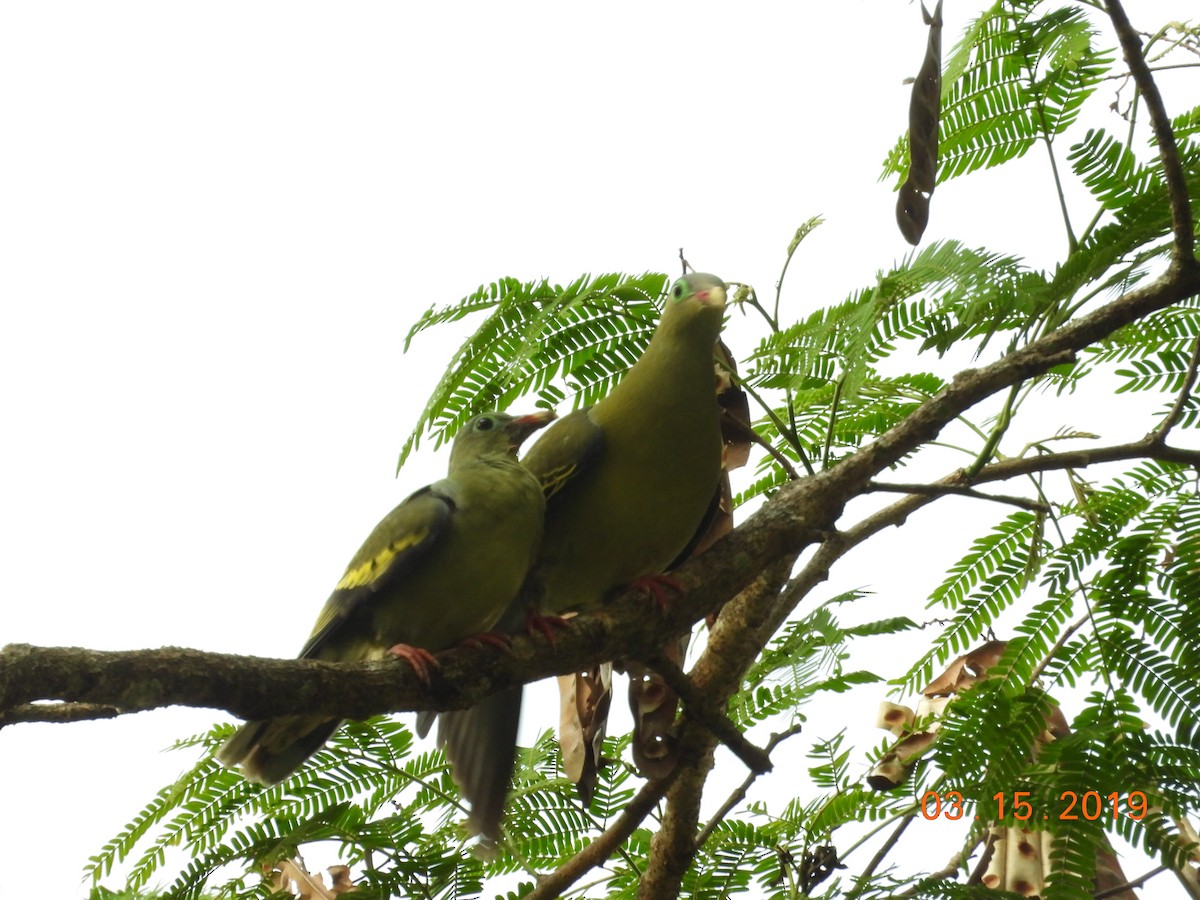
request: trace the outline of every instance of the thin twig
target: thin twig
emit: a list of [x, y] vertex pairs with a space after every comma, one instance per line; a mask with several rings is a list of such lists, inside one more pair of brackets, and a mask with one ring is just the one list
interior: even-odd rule
[[[787, 255], [778, 280], [776, 286], [773, 314], [771, 318], [773, 333], [780, 333], [779, 322], [779, 311], [783, 283], [791, 260], [803, 239], [822, 223], [823, 219], [819, 216], [814, 216], [798, 227], [793, 239], [789, 244]], [[793, 433], [797, 433], [794, 396], [792, 388], [788, 386], [785, 390], [785, 397], [789, 424]]]
[[1147, 881], [1156, 876], [1171, 869], [1167, 866], [1163, 865], [1151, 870], [1138, 878], [1129, 881], [1123, 884], [1093, 894], [1093, 900], [1102, 900], [1105, 898], [1116, 896], [1132, 889], [1142, 887]]
[[[1070, 216], [1062, 180], [1054, 151], [1053, 138], [1050, 127], [1046, 121], [1044, 105], [1040, 97], [1035, 104], [1037, 113], [1041, 126], [1041, 133], [1040, 137], [1046, 148], [1052, 175], [1068, 240], [1068, 254], [1072, 254], [1077, 251], [1079, 244], [1071, 223]], [[1035, 91], [1031, 91], [1035, 97], [1039, 95]], [[1031, 73], [1031, 81], [1035, 76]]]
[[804, 451], [798, 434], [784, 423], [761, 395], [736, 373], [730, 370], [726, 370], [733, 384], [743, 390], [753, 399], [757, 402], [767, 416], [775, 426], [778, 432], [796, 451], [800, 460], [810, 475], [814, 474], [815, 470]]
[[[964, 868], [967, 861], [984, 838], [984, 832], [981, 830], [974, 833], [970, 843], [954, 854], [944, 867], [921, 878], [921, 885], [930, 881], [944, 881], [956, 877], [959, 870]], [[910, 898], [917, 897], [923, 888], [919, 885], [896, 895], [895, 894], [893, 900], [906, 900]]]
[[788, 476], [790, 480], [796, 480], [800, 477], [789, 459], [769, 442], [762, 437], [757, 431], [727, 410], [722, 408], [721, 415], [723, 431], [727, 426], [737, 431], [739, 437], [743, 438], [760, 447], [773, 457]]
[[1042, 660], [1035, 668], [1028, 679], [1028, 683], [1032, 685], [1041, 675], [1045, 668], [1064, 646], [1068, 639], [1084, 625], [1093, 619], [1090, 609], [1087, 613], [1067, 627], [1059, 638], [1044, 656]]
[[967, 470], [968, 477], [972, 477], [985, 467], [991, 460], [1005, 433], [1010, 425], [1015, 403], [1020, 392], [1022, 382], [1017, 382], [1011, 386], [1009, 393], [982, 450], [978, 454], [975, 461]]
[[887, 483], [872, 481], [865, 487], [865, 492], [890, 492], [933, 496], [958, 495], [1012, 505], [1033, 512], [1046, 512], [1050, 509], [1045, 503], [1021, 497], [1006, 495], [985, 493], [966, 485], [940, 484], [921, 484]]
[[994, 830], [990, 827], [983, 836], [984, 849], [977, 864], [968, 877], [966, 884], [971, 885], [980, 884], [987, 871], [995, 852]]
[[[1200, 63], [1179, 63], [1160, 66], [1148, 66], [1148, 71], [1153, 73], [1177, 69], [1200, 68]], [[1101, 81], [1114, 80], [1129, 77], [1125, 74], [1111, 74], [1100, 79]]]
[[[704, 844], [718, 825], [733, 808], [744, 799], [749, 789], [760, 774], [751, 770], [741, 785], [730, 794], [698, 834], [695, 840], [695, 845], [698, 849]], [[778, 734], [772, 734], [764, 750], [768, 755], [781, 743], [791, 737], [801, 733], [803, 728], [802, 724], [797, 724]]]
[[[1095, 611], [1081, 573], [1076, 571], [1073, 576], [1076, 583], [1076, 590], [1085, 607], [1087, 621], [1091, 622], [1094, 629], [1098, 635], [1101, 630], [1095, 618]], [[1106, 645], [1103, 640], [1098, 640], [1097, 647], [1102, 663], [1101, 670], [1110, 692], [1114, 692], [1114, 687], [1111, 673], [1115, 670], [1115, 666], [1111, 665], [1105, 649]], [[1068, 542], [1058, 515], [1057, 517], [1052, 510], [1048, 518], [1058, 535], [1061, 547]]]
[[748, 305], [759, 312], [760, 314], [774, 333], [778, 333], [778, 325], [776, 321], [757, 299], [757, 295], [752, 286], [746, 285], [742, 285], [750, 290], [746, 299], [741, 302], [743, 306]]
[[604, 863], [621, 844], [636, 830], [655, 807], [678, 776], [678, 769], [661, 780], [647, 782], [625, 807], [609, 828], [553, 872], [541, 878], [535, 888], [523, 900], [551, 900], [558, 897], [586, 872]]
[[872, 858], [861, 874], [857, 877], [855, 886], [847, 896], [847, 900], [852, 900], [864, 891], [875, 871], [894, 847], [904, 832], [916, 817], [916, 813], [910, 813], [900, 820], [897, 826]]
[[842, 392], [846, 377], [839, 378], [836, 384], [830, 408], [829, 419], [822, 455], [822, 469], [829, 468], [829, 463], [837, 416], [839, 411]]
[[[736, 373], [726, 368], [734, 384], [740, 387], [756, 399], [776, 424], [781, 436], [789, 440], [809, 473], [813, 474], [813, 469], [804, 452], [800, 442], [796, 424], [795, 408], [792, 388], [788, 386], [785, 390], [786, 404], [788, 416], [788, 429], [784, 429], [763, 401], [736, 378]], [[777, 335], [781, 332], [778, 323], [778, 302], [779, 298], [777, 285], [776, 306], [774, 317], [762, 307], [753, 286], [743, 285], [749, 291], [749, 299], [743, 301], [759, 311], [767, 322], [773, 334]], [[764, 447], [784, 468], [793, 480], [798, 477], [787, 459], [771, 445], [755, 434], [752, 440]]]
[[1182, 387], [1171, 409], [1161, 423], [1150, 433], [1149, 438], [1159, 445], [1163, 444], [1169, 432], [1179, 421], [1196, 382], [1198, 369], [1200, 369], [1200, 337], [1195, 342]]

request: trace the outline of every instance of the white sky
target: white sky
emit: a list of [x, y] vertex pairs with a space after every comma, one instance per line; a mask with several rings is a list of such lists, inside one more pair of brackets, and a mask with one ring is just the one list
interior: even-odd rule
[[[5, 3], [0, 19], [0, 558], [0, 641], [115, 649], [169, 646], [291, 657], [332, 584], [368, 529], [403, 496], [444, 471], [444, 457], [422, 452], [396, 481], [394, 458], [452, 350], [454, 334], [425, 336], [403, 357], [402, 336], [427, 305], [451, 302], [501, 275], [569, 281], [581, 272], [675, 270], [680, 246], [694, 265], [770, 293], [794, 228], [816, 213], [828, 219], [796, 255], [785, 297], [785, 318], [841, 298], [908, 251], [894, 224], [892, 187], [876, 182], [883, 157], [907, 122], [908, 87], [925, 47], [919, 9], [899, 0], [794, 3], [557, 4]], [[45, 897], [82, 897], [81, 865], [190, 760], [159, 749], [213, 722], [213, 712], [176, 709], [94, 724], [16, 726], [0, 731], [4, 815], [0, 816], [0, 892], [34, 880]], [[1010, 170], [938, 188], [925, 241], [950, 237], [1050, 263], [1064, 246], [1049, 196], [1042, 157]], [[1191, 0], [1139, 0], [1126, 4], [1143, 27], [1196, 13]], [[849, 583], [891, 589], [878, 564], [857, 560]], [[949, 4], [946, 53], [977, 4]], [[1169, 97], [1197, 97], [1194, 74], [1164, 78]], [[734, 324], [735, 351], [745, 353], [757, 331]], [[1170, 897], [1177, 886], [1159, 878], [1154, 896]], [[870, 726], [875, 695], [860, 716]]]

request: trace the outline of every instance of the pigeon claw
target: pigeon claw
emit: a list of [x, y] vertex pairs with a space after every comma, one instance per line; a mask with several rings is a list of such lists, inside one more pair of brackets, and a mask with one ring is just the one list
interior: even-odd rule
[[470, 647], [476, 649], [480, 649], [486, 645], [500, 650], [507, 653], [511, 651], [511, 636], [496, 632], [483, 632], [463, 638], [458, 642], [456, 646]]
[[668, 591], [680, 596], [684, 591], [683, 585], [674, 577], [664, 574], [644, 575], [629, 582], [628, 588], [639, 591], [650, 596], [655, 602], [661, 612], [665, 612], [669, 602]]
[[568, 619], [557, 615], [544, 615], [531, 611], [525, 617], [525, 630], [531, 637], [539, 633], [544, 636], [553, 647], [556, 643], [554, 629], [568, 627]]
[[440, 670], [440, 665], [434, 655], [426, 649], [402, 643], [398, 643], [387, 650], [389, 655], [405, 659], [409, 663], [419, 680], [428, 688], [431, 683], [431, 670]]

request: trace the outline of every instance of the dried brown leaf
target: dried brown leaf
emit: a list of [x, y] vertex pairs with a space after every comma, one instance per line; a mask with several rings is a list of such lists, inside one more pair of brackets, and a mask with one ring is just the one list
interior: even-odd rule
[[913, 245], [918, 244], [928, 223], [930, 199], [935, 188], [939, 146], [938, 132], [941, 95], [941, 58], [942, 0], [938, 0], [934, 13], [930, 15], [922, 3], [922, 16], [929, 29], [926, 52], [911, 94], [909, 114], [909, 136], [910, 164], [907, 177], [900, 189], [896, 211], [898, 225], [904, 238]]

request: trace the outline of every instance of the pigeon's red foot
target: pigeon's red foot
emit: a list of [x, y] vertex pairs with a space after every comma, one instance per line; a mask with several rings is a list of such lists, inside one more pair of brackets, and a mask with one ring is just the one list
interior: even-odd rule
[[544, 636], [551, 645], [555, 645], [555, 628], [567, 628], [569, 619], [556, 615], [543, 615], [538, 612], [531, 610], [526, 613], [524, 626], [526, 631], [531, 637], [539, 633]]
[[387, 650], [387, 654], [405, 659], [411, 666], [419, 680], [427, 687], [431, 684], [430, 671], [440, 669], [440, 665], [433, 654], [424, 648], [416, 647], [406, 644], [398, 643]]
[[629, 583], [628, 588], [640, 591], [652, 597], [661, 612], [665, 612], [668, 602], [668, 591], [673, 592], [677, 595], [685, 593], [681, 583], [671, 575], [662, 574], [641, 576], [635, 579]]
[[486, 645], [490, 646], [505, 652], [511, 652], [511, 636], [497, 632], [484, 632], [471, 635], [458, 641], [456, 646], [464, 646], [479, 649]]

